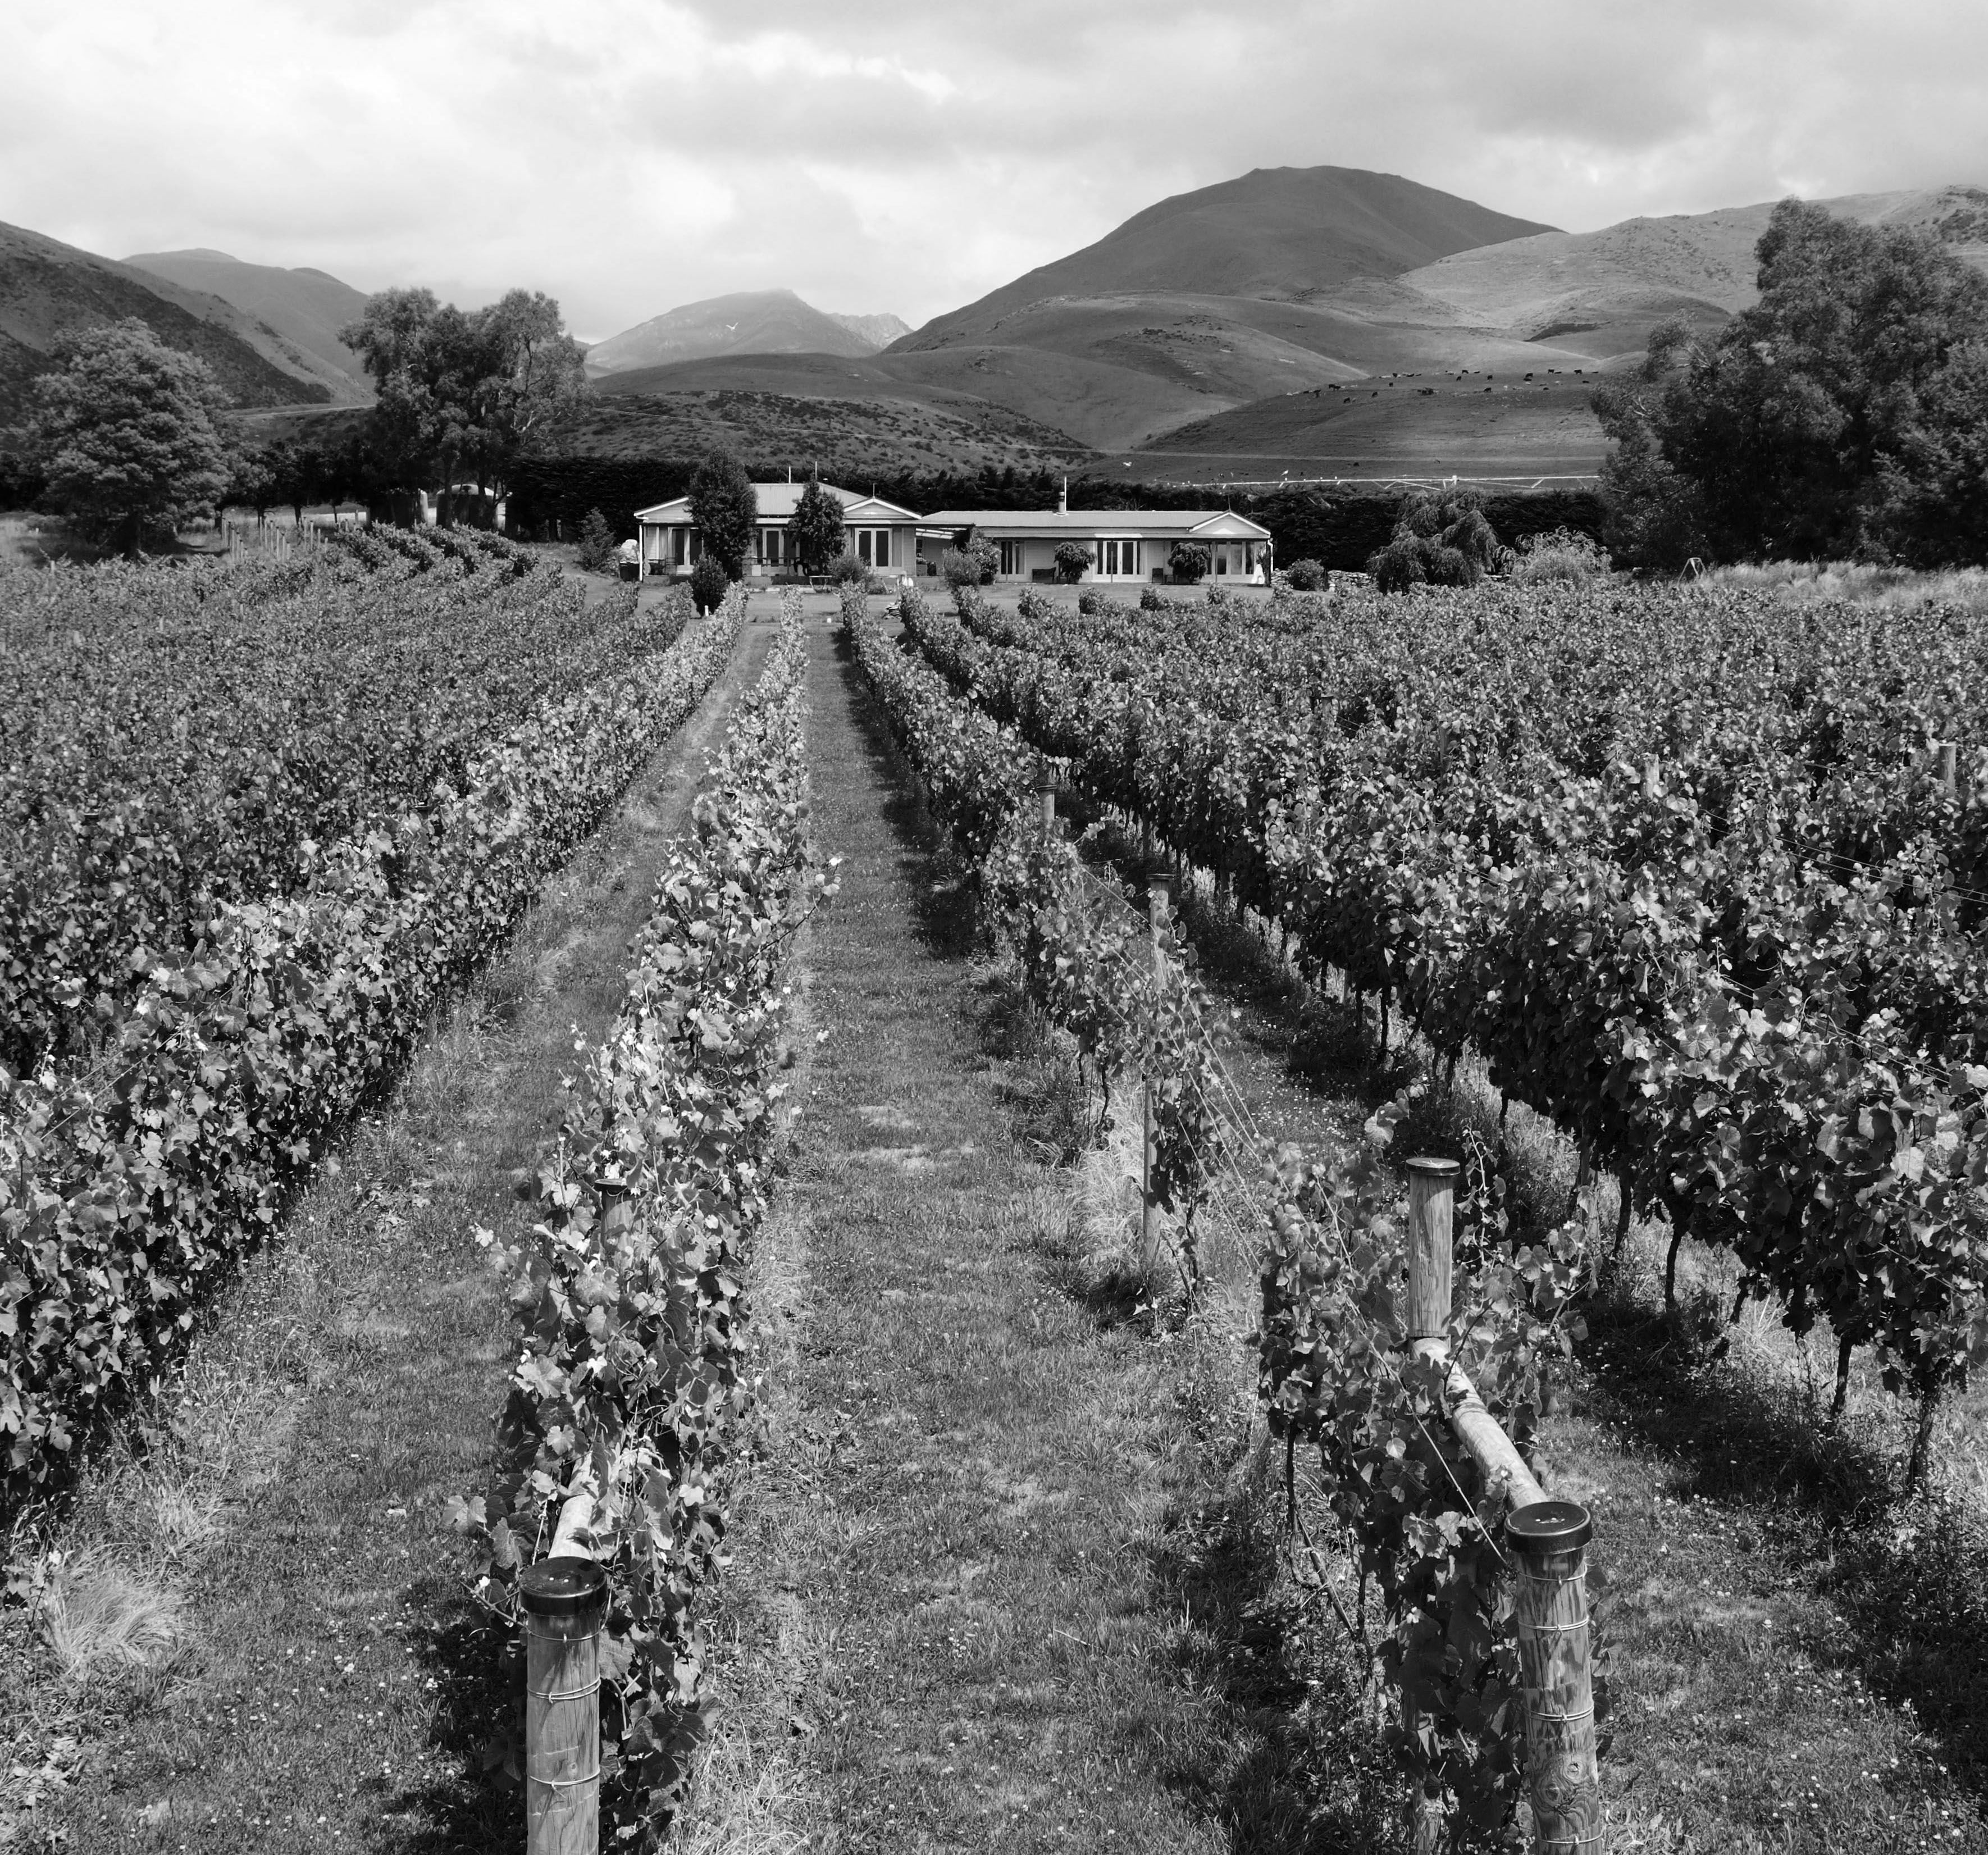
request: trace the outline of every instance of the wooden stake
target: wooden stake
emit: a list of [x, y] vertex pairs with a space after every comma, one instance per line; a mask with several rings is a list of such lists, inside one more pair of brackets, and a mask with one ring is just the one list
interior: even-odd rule
[[1452, 1299], [1454, 1199], [1459, 1163], [1447, 1158], [1417, 1157], [1408, 1161], [1409, 1189], [1408, 1295], [1406, 1312], [1407, 1335], [1410, 1342], [1445, 1337]]
[[1592, 1536], [1591, 1517], [1578, 1502], [1550, 1500], [1528, 1504], [1513, 1513], [1506, 1524], [1506, 1538], [1516, 1550], [1516, 1624], [1525, 1696], [1527, 1789], [1534, 1818], [1534, 1848], [1542, 1855], [1598, 1855], [1603, 1836], [1591, 1678], [1590, 1610], [1585, 1581], [1584, 1548]]
[[600, 1638], [607, 1595], [606, 1573], [589, 1559], [560, 1556], [540, 1560], [521, 1574], [520, 1587], [526, 1624], [526, 1776], [528, 1855], [597, 1855], [599, 1847], [600, 1714]]
[[1947, 742], [1937, 744], [1936, 749], [1936, 776], [1940, 786], [1949, 799], [1958, 796], [1958, 776], [1957, 743]]

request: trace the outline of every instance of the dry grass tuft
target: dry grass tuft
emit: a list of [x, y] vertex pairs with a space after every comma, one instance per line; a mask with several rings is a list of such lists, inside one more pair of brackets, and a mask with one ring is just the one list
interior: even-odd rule
[[120, 1565], [106, 1551], [92, 1547], [51, 1568], [39, 1617], [43, 1636], [69, 1680], [83, 1681], [99, 1670], [160, 1670], [177, 1658], [186, 1643], [183, 1601], [178, 1594], [149, 1583]]

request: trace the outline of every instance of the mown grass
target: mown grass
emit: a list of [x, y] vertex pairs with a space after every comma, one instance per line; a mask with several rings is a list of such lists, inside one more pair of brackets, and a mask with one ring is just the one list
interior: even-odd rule
[[[837, 901], [814, 931], [803, 964], [805, 1009], [826, 1036], [804, 1077], [801, 1123], [760, 1260], [770, 1375], [793, 1374], [772, 1393], [766, 1455], [746, 1486], [723, 1602], [732, 1726], [685, 1833], [697, 1850], [877, 1849], [1368, 1850], [1390, 1847], [1398, 1811], [1362, 1715], [1359, 1678], [1286, 1627], [1293, 1603], [1257, 1511], [1266, 1495], [1249, 1449], [1246, 1363], [1232, 1330], [1122, 1317], [1108, 1296], [1060, 1134], [1073, 1113], [1066, 1066], [1028, 1030], [1006, 971], [979, 948], [967, 887], [936, 847], [850, 667], [821, 642], [815, 666], [813, 762], [818, 834], [844, 859]], [[1308, 1717], [1337, 1722], [1337, 1759], [1319, 1758]]]
[[495, 1850], [522, 1846], [522, 1803], [503, 1766], [522, 1722], [521, 1671], [469, 1593], [445, 1505], [485, 1478], [510, 1345], [502, 1296], [471, 1235], [479, 1224], [503, 1231], [527, 1215], [513, 1183], [556, 1134], [576, 1037], [598, 1036], [621, 1003], [627, 940], [647, 911], [650, 874], [664, 843], [685, 825], [705, 745], [770, 634], [750, 632], [718, 691], [536, 905], [510, 946], [435, 1029], [396, 1093], [360, 1126], [294, 1209], [282, 1239], [249, 1261], [195, 1342], [176, 1385], [121, 1431], [66, 1510], [15, 1544], [59, 1580], [59, 1553], [149, 1590], [173, 1639], [137, 1664], [63, 1655], [39, 1626], [9, 1637], [4, 1652], [17, 1749], [37, 1771], [59, 1748], [59, 1784], [14, 1777], [9, 1797], [19, 1837], [66, 1849]]

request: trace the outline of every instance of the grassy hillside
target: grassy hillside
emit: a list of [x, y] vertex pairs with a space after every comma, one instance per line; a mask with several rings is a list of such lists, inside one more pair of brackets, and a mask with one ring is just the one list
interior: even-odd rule
[[[1658, 321], [1679, 316], [1707, 333], [1756, 300], [1754, 248], [1773, 209], [1770, 202], [1693, 215], [1634, 218], [1592, 233], [1548, 232], [1446, 256], [1400, 278], [1399, 283], [1483, 327], [1603, 362], [1631, 360], [1643, 353], [1649, 331]], [[1851, 196], [1820, 202], [1834, 215], [1867, 223], [1936, 231], [1961, 255], [1988, 269], [1988, 190], [1952, 187], [1912, 192]]]
[[32, 410], [31, 381], [49, 367], [49, 352], [58, 336], [71, 330], [135, 316], [146, 323], [164, 343], [205, 360], [231, 399], [242, 407], [330, 400], [330, 388], [288, 353], [282, 340], [221, 300], [22, 228], [0, 224], [0, 428], [18, 424]]
[[1607, 447], [1589, 403], [1595, 368], [1581, 374], [1536, 368], [1524, 374], [1506, 371], [1406, 374], [1261, 400], [1180, 429], [1134, 456], [1141, 471], [1205, 481], [1276, 477], [1462, 475], [1474, 477], [1587, 474], [1597, 470]]
[[339, 331], [363, 313], [367, 295], [320, 269], [289, 269], [244, 262], [218, 250], [193, 249], [134, 255], [123, 263], [186, 289], [207, 293], [230, 304], [286, 343], [299, 365], [309, 370], [327, 387], [335, 403], [357, 403], [371, 399], [371, 390], [359, 356], [338, 340]]
[[592, 396], [562, 450], [599, 456], [696, 455], [709, 450], [849, 470], [976, 468], [987, 463], [1030, 469], [1086, 455], [1065, 434], [996, 404], [964, 394], [924, 390], [862, 371], [837, 384], [833, 370], [850, 371], [854, 364], [806, 356], [690, 364], [644, 373], [647, 391], [617, 390], [622, 377], [614, 376]]
[[1030, 272], [961, 309], [935, 319], [898, 344], [905, 349], [1002, 340], [1004, 319], [1024, 306], [1059, 296], [1087, 299], [1162, 292], [1210, 296], [1297, 296], [1362, 278], [1395, 276], [1442, 255], [1549, 229], [1402, 178], [1351, 168], [1266, 169], [1161, 201], [1137, 215], [1095, 244]]

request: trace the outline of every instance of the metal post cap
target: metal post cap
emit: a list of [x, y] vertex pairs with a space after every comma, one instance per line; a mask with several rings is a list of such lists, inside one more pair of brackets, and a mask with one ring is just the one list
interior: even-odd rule
[[520, 1573], [519, 1588], [525, 1609], [531, 1614], [543, 1617], [578, 1615], [601, 1605], [605, 1601], [607, 1580], [604, 1569], [592, 1559], [561, 1554], [540, 1559]]
[[1564, 1553], [1577, 1550], [1593, 1538], [1592, 1518], [1584, 1505], [1572, 1501], [1551, 1499], [1528, 1504], [1514, 1511], [1506, 1519], [1505, 1529], [1508, 1539], [1523, 1552], [1531, 1553]]
[[1461, 1171], [1460, 1162], [1454, 1159], [1430, 1156], [1418, 1156], [1409, 1159], [1407, 1163], [1409, 1172], [1432, 1178], [1444, 1178], [1453, 1177]]

